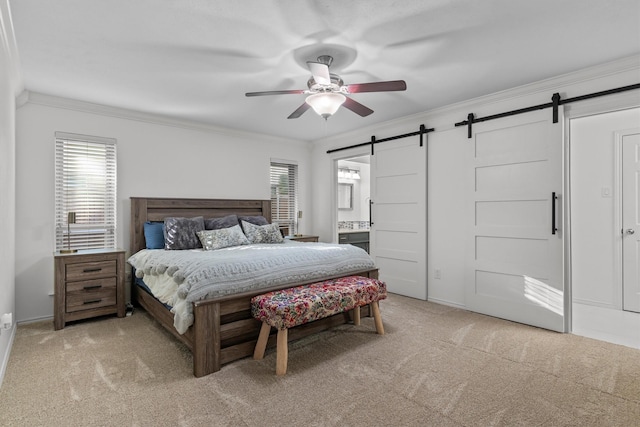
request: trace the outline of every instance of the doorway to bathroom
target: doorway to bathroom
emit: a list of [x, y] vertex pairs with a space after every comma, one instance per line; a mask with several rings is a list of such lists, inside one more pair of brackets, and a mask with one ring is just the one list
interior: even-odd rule
[[352, 158], [337, 160], [337, 209], [338, 241], [342, 244], [352, 244], [370, 252], [369, 242], [370, 238], [370, 155], [365, 155]]

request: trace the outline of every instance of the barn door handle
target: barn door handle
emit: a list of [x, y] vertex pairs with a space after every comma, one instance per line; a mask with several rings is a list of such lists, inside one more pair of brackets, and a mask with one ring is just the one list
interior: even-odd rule
[[552, 223], [551, 227], [552, 231], [552, 235], [555, 235], [557, 231], [556, 222], [556, 203], [557, 199], [556, 192], [552, 192], [552, 214], [551, 212], [552, 219]]
[[371, 227], [374, 224], [372, 220], [372, 206], [374, 202], [371, 199], [369, 202], [369, 222]]

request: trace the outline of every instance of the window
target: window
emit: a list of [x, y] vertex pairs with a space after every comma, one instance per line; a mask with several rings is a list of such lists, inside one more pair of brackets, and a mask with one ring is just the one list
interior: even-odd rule
[[63, 249], [95, 249], [116, 247], [116, 139], [105, 138], [56, 132], [55, 137], [55, 211], [56, 251]]
[[297, 177], [298, 173], [296, 164], [272, 161], [270, 169], [271, 199], [271, 204], [272, 222], [278, 224], [284, 235], [290, 235], [296, 233], [297, 214]]

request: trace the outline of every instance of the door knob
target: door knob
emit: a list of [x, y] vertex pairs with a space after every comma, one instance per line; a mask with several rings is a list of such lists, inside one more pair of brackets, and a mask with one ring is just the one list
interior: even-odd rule
[[631, 229], [627, 229], [626, 231], [626, 235], [627, 234], [631, 235], [635, 233], [635, 230], [630, 228]]

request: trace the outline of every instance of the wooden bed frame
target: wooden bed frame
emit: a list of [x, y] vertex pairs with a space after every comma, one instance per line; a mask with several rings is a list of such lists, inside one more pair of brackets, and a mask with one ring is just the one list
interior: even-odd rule
[[[259, 333], [261, 324], [250, 315], [250, 301], [253, 296], [273, 290], [286, 288], [307, 283], [293, 284], [193, 302], [194, 324], [183, 334], [179, 334], [173, 325], [173, 314], [168, 311], [166, 307], [147, 292], [135, 284], [135, 277], [132, 273], [131, 294], [132, 302], [141, 306], [163, 326], [190, 349], [193, 355], [193, 372], [197, 378], [220, 370], [222, 364], [252, 355]], [[165, 217], [188, 217], [203, 216], [207, 218], [216, 218], [232, 214], [252, 216], [261, 215], [271, 222], [271, 200], [180, 199], [172, 198], [153, 198], [131, 197], [130, 247], [130, 255], [145, 248], [144, 225], [145, 221], [163, 221]], [[289, 339], [293, 340], [350, 321], [350, 313], [337, 315], [293, 328], [289, 333]], [[378, 278], [378, 269], [373, 269], [355, 274], [372, 278]], [[275, 346], [276, 333], [269, 338], [269, 346]], [[363, 307], [362, 314], [369, 315], [368, 307]]]

